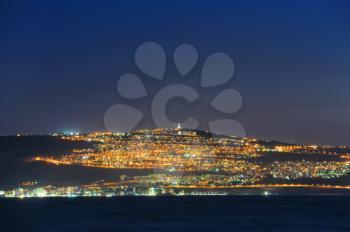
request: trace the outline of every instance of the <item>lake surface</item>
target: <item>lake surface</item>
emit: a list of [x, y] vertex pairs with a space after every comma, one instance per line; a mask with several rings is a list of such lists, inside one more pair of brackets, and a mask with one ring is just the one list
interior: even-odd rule
[[350, 231], [350, 196], [247, 196], [183, 197], [134, 197], [112, 198], [80, 198], [14, 199], [0, 199], [0, 231]]

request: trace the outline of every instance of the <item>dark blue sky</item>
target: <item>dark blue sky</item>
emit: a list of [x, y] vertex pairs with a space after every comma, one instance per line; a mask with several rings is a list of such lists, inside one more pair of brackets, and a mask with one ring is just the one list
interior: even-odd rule
[[[163, 46], [169, 59], [177, 46], [184, 43], [190, 43], [198, 49], [201, 63], [212, 52], [224, 52], [233, 57], [236, 67], [235, 79], [226, 85], [238, 89], [244, 97], [244, 107], [237, 113], [228, 117], [240, 121], [245, 127], [249, 136], [303, 143], [344, 144], [350, 145], [350, 67], [350, 3], [343, 1], [171, 1], [86, 1], [0, 1], [0, 134], [31, 133], [47, 133], [72, 130], [84, 132], [104, 129], [102, 121], [105, 110], [111, 105], [124, 101], [116, 91], [115, 85], [116, 79], [126, 72], [141, 73], [137, 70], [133, 57], [136, 48], [143, 42], [155, 41]], [[146, 85], [155, 93], [160, 87], [157, 83], [146, 81]], [[170, 64], [165, 73], [169, 76], [176, 76]], [[188, 116], [174, 113], [173, 120], [179, 120]], [[201, 120], [206, 120], [202, 113], [198, 115]], [[132, 104], [141, 105], [146, 104], [141, 101]], [[193, 71], [194, 78], [200, 72]], [[209, 93], [204, 93], [204, 98], [209, 97]], [[149, 126], [146, 121], [142, 126]], [[188, 114], [188, 109], [182, 109]]]

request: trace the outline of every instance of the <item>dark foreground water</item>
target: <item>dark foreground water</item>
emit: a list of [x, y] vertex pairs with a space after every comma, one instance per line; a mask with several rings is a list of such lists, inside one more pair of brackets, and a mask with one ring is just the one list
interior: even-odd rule
[[0, 199], [0, 231], [350, 231], [350, 197], [341, 196], [231, 196], [229, 197], [181, 197], [175, 198], [171, 197], [141, 198], [106, 198], [44, 199], [27, 199], [23, 200], [7, 199]]

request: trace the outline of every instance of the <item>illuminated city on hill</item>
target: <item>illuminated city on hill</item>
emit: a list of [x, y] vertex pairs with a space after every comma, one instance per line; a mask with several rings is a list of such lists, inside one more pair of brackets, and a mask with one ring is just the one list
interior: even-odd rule
[[[64, 141], [85, 142], [92, 144], [91, 148], [74, 149], [71, 153], [60, 156], [40, 155], [30, 158], [27, 162], [44, 163], [61, 167], [66, 166], [79, 166], [100, 169], [139, 170], [147, 170], [152, 172], [144, 175], [133, 175], [123, 174], [114, 181], [106, 181], [102, 180], [92, 183], [69, 186], [41, 185], [35, 180], [22, 183], [15, 189], [0, 191], [0, 197], [65, 197], [114, 196], [197, 195], [263, 194], [279, 194], [280, 190], [286, 191], [303, 189], [304, 191], [315, 190], [336, 191], [340, 190], [346, 193], [350, 193], [350, 184], [335, 181], [347, 176], [350, 171], [350, 160], [349, 147], [344, 147], [288, 144], [279, 142], [268, 142], [255, 139], [213, 134], [207, 131], [183, 129], [179, 126], [172, 129], [163, 128], [136, 130], [126, 133], [99, 132], [87, 134], [72, 133], [68, 134], [55, 134], [51, 136]], [[275, 159], [266, 160], [269, 154], [275, 154], [275, 157], [286, 155], [293, 158], [285, 160]]]
[[128, 231], [133, 232], [260, 231], [325, 232], [350, 231], [349, 209], [350, 205], [350, 1], [290, 0], [243, 1], [237, 0], [207, 1], [193, 0], [117, 0], [113, 1], [47, 0], [22, 1], [18, 0], [1, 0], [0, 8], [0, 232]]

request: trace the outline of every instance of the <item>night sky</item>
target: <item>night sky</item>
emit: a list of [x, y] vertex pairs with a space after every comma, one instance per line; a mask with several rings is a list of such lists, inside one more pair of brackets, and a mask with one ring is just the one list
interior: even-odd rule
[[[236, 68], [234, 79], [223, 86], [238, 89], [243, 94], [244, 104], [240, 111], [227, 117], [237, 120], [246, 128], [248, 136], [289, 142], [350, 145], [350, 18], [349, 1], [173, 1], [77, 1], [4, 1], [0, 4], [0, 134], [38, 134], [73, 131], [86, 132], [105, 129], [102, 118], [107, 108], [115, 103], [129, 103], [117, 93], [115, 85], [117, 79], [125, 73], [136, 73], [152, 94], [172, 80], [182, 82], [171, 60], [174, 48], [187, 42], [197, 48], [200, 62], [186, 81], [195, 85], [199, 77], [201, 65], [206, 57], [215, 52], [225, 52], [233, 58]], [[166, 81], [160, 83], [146, 77], [138, 70], [133, 57], [138, 46], [147, 41], [155, 41], [164, 47], [167, 57]], [[208, 109], [204, 115], [179, 101], [170, 111], [172, 121], [181, 120], [191, 114], [202, 122], [207, 120], [217, 113]], [[200, 92], [204, 99], [210, 98], [220, 87]], [[129, 104], [148, 108], [147, 99], [135, 101]], [[147, 118], [138, 127], [153, 127]], [[219, 118], [225, 117], [219, 113]]]

